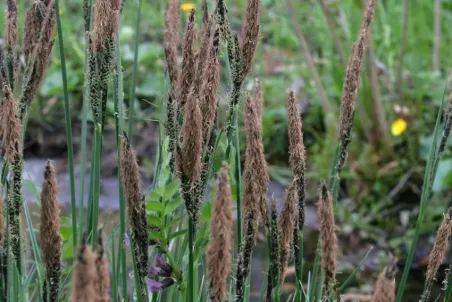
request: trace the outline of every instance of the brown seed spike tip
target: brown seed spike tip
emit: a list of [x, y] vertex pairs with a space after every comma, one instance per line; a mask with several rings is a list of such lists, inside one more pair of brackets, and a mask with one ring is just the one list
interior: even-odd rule
[[355, 102], [358, 88], [362, 62], [364, 54], [368, 44], [370, 27], [374, 15], [376, 0], [369, 0], [366, 7], [364, 15], [363, 23], [362, 23], [358, 39], [354, 45], [352, 50], [352, 54], [348, 64], [345, 78], [343, 86], [343, 91], [341, 101], [340, 128], [340, 134], [341, 138], [346, 140], [349, 139], [353, 119]]
[[296, 220], [296, 204], [297, 196], [295, 183], [292, 183], [290, 187], [286, 190], [285, 195], [285, 201], [284, 206], [281, 212], [278, 224], [280, 232], [280, 240], [281, 244], [280, 249], [280, 261], [279, 265], [280, 269], [280, 284], [284, 284], [285, 274], [290, 256], [291, 241], [293, 237], [293, 233]]
[[288, 134], [289, 140], [290, 162], [291, 167], [292, 171], [297, 178], [304, 177], [305, 167], [305, 150], [303, 140], [302, 128], [302, 124], [300, 114], [296, 102], [294, 92], [290, 90], [288, 98]]
[[251, 70], [256, 49], [258, 40], [259, 30], [259, 18], [261, 2], [260, 0], [248, 0], [242, 29], [242, 36], [240, 46], [241, 50], [241, 54], [242, 70], [244, 76], [248, 75]]
[[395, 302], [395, 290], [396, 286], [395, 279], [395, 274], [394, 270], [390, 264], [379, 274], [377, 281], [374, 288], [374, 292], [372, 297], [371, 302]]
[[73, 269], [73, 277], [72, 286], [71, 301], [75, 301], [96, 302], [96, 293], [94, 287], [94, 281], [96, 276], [95, 265], [95, 256], [92, 251], [90, 247], [86, 245], [86, 242], [82, 242]]
[[91, 45], [96, 52], [101, 51], [105, 41], [111, 39], [115, 40], [117, 31], [119, 26], [120, 0], [97, 0], [95, 4], [94, 11], [93, 29], [91, 33], [92, 44]]
[[269, 180], [267, 163], [265, 159], [262, 139], [261, 116], [257, 115], [260, 104], [255, 103], [260, 99], [253, 99], [247, 95], [245, 103], [245, 121], [246, 143], [244, 181], [244, 197], [243, 201], [244, 211], [244, 217], [248, 217], [249, 213], [253, 213], [258, 223], [260, 223], [262, 219], [267, 220], [267, 189]]
[[15, 100], [14, 99], [13, 94], [9, 85], [3, 85], [4, 100], [2, 106], [2, 112], [0, 112], [1, 118], [0, 122], [1, 132], [3, 136], [3, 145], [5, 152], [8, 161], [12, 162], [16, 159], [20, 158], [22, 154], [21, 141], [21, 133], [22, 129], [20, 120], [18, 117], [18, 108]]
[[40, 244], [44, 263], [47, 268], [50, 268], [56, 265], [59, 265], [61, 261], [62, 251], [60, 229], [60, 212], [58, 196], [59, 190], [56, 178], [56, 172], [54, 167], [50, 161], [48, 161], [45, 168], [44, 177], [41, 194], [41, 215], [40, 219], [41, 223], [40, 228]]
[[45, 6], [43, 2], [39, 1], [30, 1], [29, 7], [26, 12], [25, 19], [23, 42], [23, 50], [25, 58], [25, 62], [28, 63], [28, 59], [32, 53], [34, 48], [38, 41], [40, 33], [41, 25], [41, 21], [43, 17], [41, 13], [45, 11]]
[[126, 201], [130, 225], [133, 229], [137, 230], [141, 229], [141, 202], [142, 198], [141, 191], [141, 184], [140, 180], [139, 167], [135, 152], [130, 145], [125, 135], [121, 142], [121, 175], [124, 191], [124, 196]]
[[96, 252], [96, 258], [95, 262], [96, 268], [96, 274], [94, 284], [95, 291], [98, 296], [95, 302], [106, 302], [110, 301], [110, 278], [107, 258], [105, 254], [104, 249], [102, 234], [102, 230], [100, 230], [99, 235], [98, 244]]
[[210, 241], [207, 250], [207, 258], [209, 282], [209, 294], [212, 301], [217, 302], [225, 301], [228, 290], [228, 286], [227, 282], [231, 267], [232, 232], [233, 222], [233, 218], [231, 202], [231, 193], [228, 174], [228, 165], [224, 161], [222, 167], [218, 174], [217, 179], [215, 199], [213, 205]]
[[174, 89], [178, 83], [179, 73], [177, 58], [179, 37], [178, 34], [179, 30], [180, 18], [179, 0], [170, 0], [169, 6], [166, 13], [165, 18], [164, 43], [164, 50], [165, 54], [168, 73], [171, 84]]
[[178, 97], [180, 101], [182, 108], [188, 100], [188, 96], [192, 87], [194, 80], [196, 72], [196, 59], [197, 55], [196, 44], [196, 31], [195, 14], [195, 10], [192, 10], [190, 14], [185, 33], [184, 34], [182, 45], [182, 55], [183, 55], [181, 75], [179, 81], [179, 93]]
[[437, 272], [441, 264], [443, 263], [449, 243], [449, 238], [452, 234], [452, 222], [450, 214], [451, 209], [449, 209], [448, 213], [444, 215], [443, 221], [441, 223], [438, 229], [433, 248], [430, 253], [427, 274], [427, 282], [433, 282], [436, 278]]
[[214, 123], [217, 109], [217, 94], [220, 81], [220, 64], [217, 55], [219, 44], [219, 26], [215, 31], [210, 49], [210, 54], [207, 59], [202, 77], [202, 81], [200, 95], [200, 107], [203, 117], [203, 126], [204, 136], [208, 135]]
[[199, 106], [198, 101], [192, 89], [188, 98], [184, 108], [184, 118], [182, 128], [182, 161], [182, 175], [192, 184], [200, 177], [201, 171], [202, 140], [202, 115]]
[[17, 41], [17, 31], [18, 27], [17, 20], [18, 16], [17, 11], [17, 5], [16, 0], [7, 0], [7, 8], [5, 18], [5, 25], [6, 47], [12, 49], [15, 45]]
[[337, 262], [336, 264], [338, 246], [337, 239], [335, 232], [335, 227], [334, 214], [332, 202], [332, 198], [324, 181], [321, 185], [319, 192], [318, 213], [318, 220], [320, 224], [320, 234], [322, 243], [321, 246], [322, 251], [321, 258], [321, 264], [322, 268], [325, 273], [325, 289], [329, 295], [333, 292], [336, 280]]

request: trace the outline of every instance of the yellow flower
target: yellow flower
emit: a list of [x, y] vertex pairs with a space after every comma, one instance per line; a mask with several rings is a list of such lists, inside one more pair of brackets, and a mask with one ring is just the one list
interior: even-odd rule
[[181, 10], [184, 12], [191, 12], [191, 10], [195, 8], [195, 4], [193, 3], [187, 2], [189, 3], [182, 3], [181, 6]]
[[404, 119], [400, 118], [398, 119], [392, 123], [391, 129], [392, 135], [397, 136], [399, 136], [406, 131], [407, 127], [407, 123]]

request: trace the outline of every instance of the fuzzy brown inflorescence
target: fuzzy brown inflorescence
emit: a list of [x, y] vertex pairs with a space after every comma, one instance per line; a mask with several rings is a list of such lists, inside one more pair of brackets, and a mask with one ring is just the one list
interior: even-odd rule
[[110, 301], [110, 279], [107, 256], [106, 258], [104, 247], [102, 235], [102, 230], [99, 231], [98, 243], [95, 258], [96, 274], [94, 282], [94, 288], [97, 295], [95, 302], [106, 302]]
[[207, 259], [209, 283], [209, 293], [210, 297], [213, 302], [221, 302], [227, 300], [228, 284], [228, 278], [231, 268], [232, 234], [233, 220], [231, 191], [229, 183], [228, 166], [224, 161], [222, 167], [218, 174], [216, 187], [215, 198], [213, 205], [211, 225], [210, 239], [206, 255]]
[[[45, 16], [41, 23], [41, 27], [39, 31], [39, 37], [36, 42], [32, 47], [29, 60], [25, 72], [22, 96], [20, 100], [20, 117], [23, 121], [27, 109], [35, 96], [44, 77], [46, 69], [50, 59], [53, 46], [54, 43], [53, 36], [55, 28], [55, 15], [54, 0], [50, 0], [47, 5], [45, 12]], [[35, 37], [31, 37], [32, 40], [37, 38]], [[29, 43], [33, 43], [31, 40]]]
[[182, 180], [187, 181], [190, 186], [200, 177], [202, 165], [201, 163], [202, 149], [202, 115], [199, 106], [199, 101], [193, 90], [191, 90], [184, 107], [184, 116], [181, 131], [182, 142], [181, 159], [178, 164], [178, 168], [182, 176]]
[[336, 263], [338, 247], [337, 238], [335, 232], [335, 226], [334, 213], [331, 194], [329, 192], [325, 182], [322, 182], [319, 192], [318, 213], [317, 213], [320, 226], [321, 248], [321, 267], [325, 274], [325, 285], [324, 289], [327, 296], [333, 293], [336, 281], [337, 261]]
[[269, 180], [267, 164], [265, 160], [262, 139], [261, 118], [258, 114], [258, 107], [261, 106], [255, 103], [261, 100], [247, 96], [245, 104], [245, 121], [246, 143], [247, 144], [245, 156], [244, 187], [243, 210], [244, 236], [240, 251], [236, 277], [236, 295], [237, 301], [243, 301], [244, 291], [244, 283], [250, 271], [252, 248], [253, 249], [255, 243], [257, 230], [262, 220], [268, 220], [267, 213], [267, 200], [266, 202], [268, 184]]
[[91, 44], [92, 50], [96, 52], [102, 51], [103, 46], [104, 48], [105, 41], [111, 40], [116, 41], [116, 34], [119, 26], [120, 0], [97, 0], [94, 7], [94, 11], [93, 28], [90, 34]]
[[46, 6], [43, 1], [37, 0], [29, 0], [29, 5], [26, 12], [25, 17], [25, 22], [23, 36], [23, 51], [26, 63], [28, 64], [31, 55], [39, 39], [42, 22], [45, 16]]
[[379, 274], [377, 281], [374, 287], [374, 292], [370, 302], [395, 302], [395, 288], [396, 290], [395, 274], [396, 270], [394, 265], [390, 264], [390, 265], [386, 266], [384, 270]]
[[426, 276], [425, 289], [423, 295], [422, 301], [427, 301], [429, 297], [430, 293], [431, 287], [436, 278], [437, 273], [440, 266], [443, 262], [449, 245], [449, 238], [452, 234], [452, 206], [445, 215], [439, 227], [435, 238], [434, 245], [430, 253], [429, 257], [429, 261], [428, 268]]
[[201, 92], [201, 85], [203, 81], [203, 76], [205, 68], [209, 59], [210, 53], [212, 46], [212, 34], [216, 19], [212, 17], [213, 18], [209, 18], [208, 23], [203, 23], [200, 33], [200, 44], [198, 53], [197, 57], [196, 68], [196, 74], [194, 78], [194, 89], [199, 96]]
[[168, 8], [166, 12], [165, 19], [165, 26], [163, 43], [166, 60], [166, 65], [172, 89], [175, 89], [177, 85], [179, 76], [179, 71], [177, 59], [178, 49], [179, 35], [180, 13], [179, 0], [170, 0]]
[[193, 84], [196, 72], [196, 61], [197, 57], [196, 40], [196, 31], [195, 14], [195, 10], [192, 10], [190, 14], [185, 32], [183, 37], [182, 46], [182, 68], [180, 77], [179, 79], [178, 88], [179, 112], [183, 109], [193, 88]]
[[260, 24], [259, 26], [259, 18], [260, 12], [261, 0], [248, 0], [242, 29], [242, 35], [240, 43], [241, 54], [242, 72], [245, 77], [250, 72], [252, 67], [258, 40]]
[[301, 268], [301, 255], [299, 237], [299, 232], [303, 231], [305, 219], [305, 180], [306, 160], [306, 156], [303, 138], [301, 117], [298, 108], [293, 90], [290, 90], [288, 96], [288, 128], [290, 163], [291, 169], [295, 177], [298, 197], [298, 207], [297, 220], [294, 229], [294, 236], [293, 240], [294, 250], [295, 268], [298, 276], [301, 276], [300, 266]]
[[0, 124], [2, 136], [3, 144], [3, 148], [5, 151], [5, 155], [9, 162], [13, 162], [18, 159], [22, 158], [21, 135], [21, 122], [18, 116], [19, 116], [18, 107], [13, 95], [11, 88], [6, 79], [3, 79], [3, 94], [2, 112], [0, 112], [1, 117]]
[[[206, 59], [206, 63], [203, 68], [204, 68], [203, 72], [201, 76], [202, 79], [199, 97], [201, 111], [203, 118], [203, 132], [204, 142], [207, 142], [209, 137], [215, 120], [217, 108], [217, 94], [220, 82], [220, 64], [218, 59], [218, 55], [220, 38], [220, 31], [219, 27], [216, 27], [211, 40], [211, 47], [209, 47], [209, 53]], [[212, 16], [211, 19], [215, 19]]]
[[259, 110], [262, 100], [257, 93], [254, 98], [247, 96], [245, 104], [245, 121], [246, 143], [244, 181], [244, 199], [243, 197], [244, 218], [247, 218], [249, 212], [255, 212], [258, 226], [263, 219], [264, 223], [268, 220], [267, 213], [267, 189], [269, 181], [268, 170], [267, 163], [265, 159], [262, 138], [262, 129], [261, 120], [262, 118], [259, 114]]
[[342, 170], [346, 159], [348, 146], [351, 140], [351, 132], [354, 116], [355, 99], [356, 100], [360, 77], [362, 62], [368, 43], [371, 23], [374, 15], [376, 0], [369, 0], [366, 7], [363, 20], [357, 41], [353, 46], [351, 57], [348, 64], [344, 81], [341, 101], [340, 124], [340, 129], [339, 133], [341, 141], [341, 147], [338, 165], [338, 174]]
[[15, 61], [16, 59], [14, 51], [17, 42], [18, 30], [18, 13], [16, 0], [7, 0], [6, 3], [7, 10], [5, 16], [5, 42], [6, 60], [5, 64], [8, 71], [9, 76], [10, 80], [10, 84], [13, 88], [13, 85], [16, 73], [15, 69], [16, 65]]
[[96, 257], [89, 246], [86, 243], [86, 238], [84, 238], [79, 248], [76, 260], [73, 267], [72, 290], [71, 297], [71, 301], [75, 301], [96, 302], [96, 292], [94, 286], [94, 282], [96, 275], [96, 267], [95, 263]]
[[42, 186], [41, 197], [40, 235], [40, 245], [42, 253], [42, 256], [47, 275], [46, 277], [49, 299], [49, 301], [59, 301], [58, 297], [61, 271], [62, 239], [60, 233], [60, 212], [58, 196], [59, 192], [59, 189], [56, 178], [56, 172], [54, 167], [50, 161], [47, 161], [44, 174], [44, 181]]
[[[146, 278], [149, 264], [148, 253], [149, 240], [148, 237], [148, 226], [146, 218], [146, 213], [144, 197], [141, 192], [141, 185], [137, 158], [135, 152], [129, 144], [126, 134], [124, 132], [124, 136], [121, 141], [121, 178], [124, 191], [124, 197], [126, 201], [131, 233], [132, 249], [135, 254], [138, 271], [141, 278], [140, 282], [144, 282], [144, 278]], [[139, 284], [143, 291], [144, 289], [144, 284]]]
[[293, 233], [296, 220], [297, 191], [297, 190], [294, 182], [287, 190], [286, 188], [285, 197], [285, 201], [284, 206], [280, 214], [278, 225], [279, 230], [280, 234], [280, 244], [279, 265], [280, 271], [279, 275], [280, 279], [280, 284], [283, 285], [285, 278], [285, 274], [290, 256], [291, 241], [293, 238]]

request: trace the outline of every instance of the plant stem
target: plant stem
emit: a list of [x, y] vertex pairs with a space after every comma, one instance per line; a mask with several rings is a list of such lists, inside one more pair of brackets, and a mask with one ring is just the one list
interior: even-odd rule
[[93, 177], [94, 175], [93, 182], [93, 193], [92, 210], [91, 208], [92, 214], [91, 218], [92, 220], [91, 235], [92, 241], [92, 245], [95, 246], [97, 239], [98, 220], [99, 208], [100, 184], [101, 155], [102, 151], [102, 128], [100, 124], [96, 124], [95, 129], [94, 139], [95, 143], [94, 151], [93, 172], [94, 170]]
[[[238, 130], [236, 130], [235, 133], [234, 147], [235, 149], [235, 172], [236, 184], [237, 216], [237, 230], [238, 250], [239, 252], [241, 246], [243, 234], [242, 223], [242, 179], [240, 155], [240, 140]], [[238, 129], [238, 122], [236, 117], [235, 120], [235, 128]]]
[[135, 100], [136, 80], [138, 65], [139, 44], [140, 38], [140, 28], [141, 14], [142, 0], [138, 0], [138, 6], [136, 20], [136, 33], [134, 51], [134, 59], [133, 64], [132, 81], [130, 91], [130, 101], [128, 121], [128, 136], [131, 145], [133, 142], [133, 138], [134, 116], [135, 105], [134, 107]]
[[396, 301], [401, 302], [403, 297], [408, 276], [412, 263], [417, 244], [425, 214], [427, 202], [430, 197], [431, 187], [435, 177], [436, 172], [435, 163], [439, 155], [437, 146], [440, 123], [443, 111], [444, 101], [444, 94], [445, 90], [444, 88], [442, 102], [437, 116], [436, 123], [433, 135], [433, 140], [424, 176], [424, 180], [421, 197], [419, 213], [414, 235], [408, 255], [406, 260], [405, 265], [401, 279], [399, 283], [399, 288], [397, 294]]
[[[77, 212], [76, 203], [75, 189], [74, 170], [74, 157], [72, 139], [71, 116], [69, 101], [67, 79], [66, 65], [64, 51], [64, 45], [61, 20], [60, 14], [56, 13], [57, 26], [58, 30], [58, 37], [60, 53], [61, 64], [62, 70], [62, 77], [64, 93], [64, 103], [65, 121], [67, 144], [68, 153], [69, 173], [70, 188], [71, 198], [71, 207], [72, 229], [73, 246], [73, 250], [74, 256], [77, 245], [77, 223], [76, 210]], [[55, 11], [59, 13], [59, 1], [55, 0]]]
[[[119, 32], [118, 30], [118, 35], [116, 49], [116, 69], [114, 91], [116, 133], [117, 147], [118, 152], [117, 163], [118, 167], [120, 167], [120, 134], [123, 133], [124, 123], [123, 90], [122, 66], [121, 61], [120, 43]], [[121, 178], [120, 169], [118, 169], [119, 197], [120, 219], [120, 228], [119, 251], [118, 251], [121, 264], [123, 298], [127, 298], [127, 274], [125, 242], [126, 226], [126, 209]]]
[[188, 284], [188, 296], [187, 301], [190, 302], [194, 302], [194, 286], [195, 282], [194, 277], [194, 257], [193, 250], [194, 248], [193, 219], [190, 213], [188, 216], [188, 240], [189, 258], [188, 267], [189, 265]]

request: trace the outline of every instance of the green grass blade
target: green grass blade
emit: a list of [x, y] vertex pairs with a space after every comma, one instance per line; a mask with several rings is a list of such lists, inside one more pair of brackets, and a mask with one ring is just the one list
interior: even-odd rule
[[130, 91], [130, 99], [128, 127], [128, 135], [131, 145], [133, 142], [133, 138], [134, 116], [136, 82], [136, 78], [138, 66], [139, 43], [140, 41], [140, 32], [141, 14], [142, 0], [138, 0], [138, 5], [136, 21], [136, 29], [135, 27], [136, 33], [134, 51], [134, 59], [133, 64], [132, 81]]
[[38, 279], [40, 287], [42, 286], [44, 279], [44, 272], [42, 266], [42, 260], [40, 248], [38, 244], [38, 242], [35, 235], [32, 221], [27, 203], [24, 203], [24, 211], [26, 219], [28, 232], [32, 247], [33, 254], [37, 267]]
[[[124, 116], [123, 93], [123, 79], [122, 74], [121, 53], [119, 32], [118, 30], [118, 35], [116, 49], [116, 69], [114, 91], [115, 115], [116, 130], [117, 150], [118, 151], [117, 162], [118, 167], [120, 167], [120, 136], [123, 132], [124, 128]], [[121, 276], [122, 286], [121, 284], [123, 299], [127, 299], [127, 273], [126, 252], [124, 242], [125, 242], [126, 226], [126, 209], [121, 178], [120, 169], [118, 169], [118, 183], [119, 197], [120, 219], [120, 228], [118, 252], [120, 265], [121, 265]]]
[[431, 185], [433, 183], [435, 175], [431, 175], [434, 170], [434, 164], [439, 155], [437, 151], [438, 149], [438, 135], [440, 127], [440, 123], [443, 111], [445, 90], [444, 88], [441, 105], [438, 112], [433, 135], [433, 140], [425, 171], [420, 204], [420, 211], [419, 213], [414, 236], [405, 264], [402, 276], [399, 283], [399, 288], [397, 292], [396, 302], [401, 302], [403, 297], [408, 276], [412, 263], [417, 244], [425, 214], [427, 202], [430, 197]]
[[64, 103], [65, 121], [67, 144], [68, 155], [70, 188], [71, 200], [72, 233], [73, 241], [74, 255], [77, 244], [77, 232], [76, 201], [75, 190], [74, 167], [74, 157], [72, 139], [71, 114], [69, 100], [67, 78], [66, 66], [64, 50], [64, 45], [62, 29], [61, 20], [59, 12], [59, 1], [57, 0], [55, 2], [56, 17], [58, 32], [58, 36], [60, 55], [64, 96]]
[[351, 275], [346, 279], [339, 289], [339, 293], [346, 289], [348, 284], [352, 281], [354, 277], [359, 271], [362, 266], [369, 255], [373, 248], [373, 246], [370, 247], [370, 248], [358, 265], [353, 271]]
[[91, 243], [94, 247], [97, 241], [98, 233], [99, 204], [100, 190], [100, 174], [101, 164], [102, 142], [102, 134], [101, 125], [97, 124], [95, 127], [95, 133], [94, 137], [95, 143], [95, 149], [93, 165], [93, 169], [94, 173], [93, 172], [94, 179], [92, 180], [93, 186], [93, 195], [92, 210], [91, 208], [92, 214], [92, 226], [90, 231], [92, 238]]

